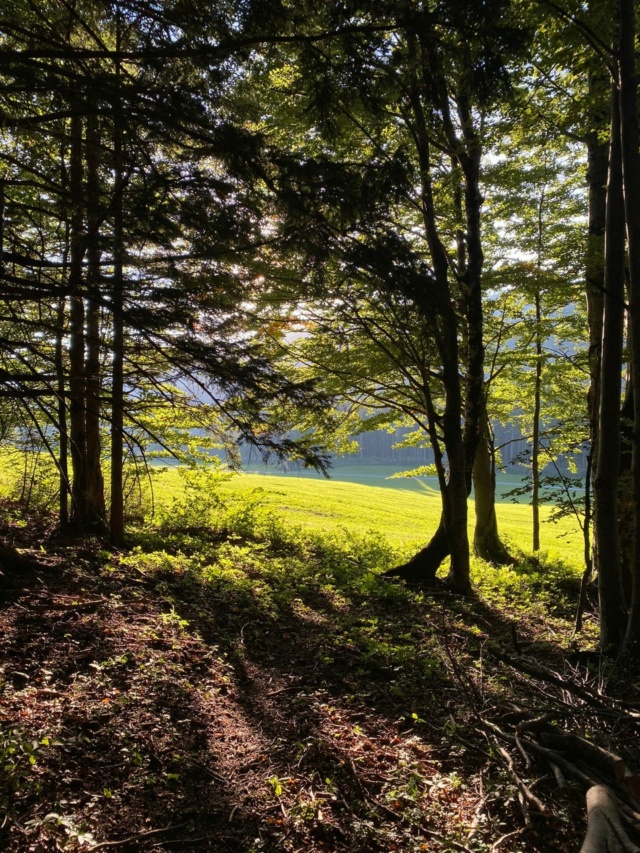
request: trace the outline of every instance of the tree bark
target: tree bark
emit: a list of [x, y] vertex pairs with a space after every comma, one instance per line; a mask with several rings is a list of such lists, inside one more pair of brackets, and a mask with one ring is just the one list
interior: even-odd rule
[[632, 596], [625, 645], [628, 650], [637, 655], [640, 648], [640, 208], [637, 203], [640, 198], [640, 132], [638, 112], [637, 89], [638, 84], [635, 61], [636, 20], [633, 0], [619, 0], [620, 46], [620, 106], [622, 163], [630, 285], [629, 308], [629, 326], [631, 373], [634, 413], [634, 425], [632, 439], [632, 485], [634, 516], [634, 542], [632, 576]]
[[618, 526], [621, 554], [621, 568], [623, 589], [626, 602], [630, 602], [632, 597], [633, 558], [635, 534], [634, 523], [634, 502], [632, 472], [632, 462], [634, 408], [630, 372], [628, 368], [626, 380], [626, 391], [620, 415], [620, 426], [621, 440], [619, 478], [617, 496]]
[[70, 321], [69, 328], [69, 428], [70, 450], [73, 476], [71, 494], [72, 499], [71, 516], [71, 527], [79, 532], [83, 530], [85, 515], [86, 473], [86, 434], [85, 403], [86, 397], [84, 352], [85, 348], [85, 316], [82, 290], [83, 280], [83, 260], [85, 250], [83, 224], [83, 192], [82, 119], [78, 116], [72, 116], [71, 124], [70, 180], [69, 185], [71, 213], [69, 284]]
[[407, 562], [384, 573], [383, 577], [388, 578], [397, 577], [412, 585], [428, 585], [434, 582], [438, 570], [443, 561], [449, 554], [449, 546], [443, 516], [441, 515], [440, 523], [428, 544], [418, 552]]
[[542, 262], [544, 239], [544, 210], [546, 191], [546, 183], [541, 189], [537, 212], [537, 243], [536, 276], [534, 299], [535, 321], [535, 362], [534, 385], [534, 405], [533, 409], [531, 469], [532, 489], [531, 503], [532, 507], [532, 550], [534, 554], [540, 549], [540, 444], [543, 353], [542, 324]]
[[624, 277], [625, 247], [619, 104], [616, 85], [612, 89], [611, 134], [607, 196], [605, 252], [605, 290], [603, 334], [602, 338], [597, 467], [594, 482], [595, 509], [594, 521], [599, 591], [599, 603], [601, 626], [601, 645], [604, 651], [615, 653], [619, 650], [623, 635], [625, 620], [621, 574], [621, 558], [617, 512], [618, 475], [620, 460], [620, 418], [624, 309]]
[[57, 398], [58, 430], [58, 442], [59, 502], [58, 511], [60, 529], [66, 529], [69, 524], [69, 504], [68, 433], [66, 399], [66, 380], [64, 366], [64, 343], [63, 339], [66, 331], [66, 300], [62, 298], [58, 301], [57, 318], [57, 325], [54, 357], [57, 380], [56, 382]]
[[113, 335], [111, 411], [111, 482], [110, 537], [112, 544], [119, 546], [123, 545], [124, 533], [123, 455], [124, 451], [124, 337], [123, 304], [124, 272], [123, 191], [124, 190], [122, 120], [119, 86], [120, 80], [120, 70], [118, 62], [116, 100], [114, 106], [114, 175], [115, 179], [114, 198], [114, 260], [112, 290], [112, 313]]
[[597, 554], [592, 552], [590, 531], [593, 520], [592, 499], [592, 482], [597, 463], [600, 393], [601, 352], [603, 328], [605, 281], [604, 243], [606, 223], [607, 177], [609, 151], [603, 137], [610, 132], [607, 117], [607, 105], [611, 99], [610, 88], [607, 71], [598, 60], [589, 74], [588, 82], [590, 99], [589, 128], [587, 139], [588, 226], [585, 265], [585, 276], [589, 343], [588, 358], [590, 382], [587, 394], [590, 442], [585, 480], [584, 553], [585, 569], [582, 577], [575, 623], [575, 633], [581, 632], [588, 586], [592, 578], [594, 565], [597, 561]]
[[482, 416], [480, 437], [475, 454], [473, 470], [473, 480], [475, 511], [474, 549], [476, 555], [482, 559], [497, 565], [504, 565], [513, 561], [499, 535], [495, 501], [495, 467], [490, 447], [490, 439], [488, 418], [485, 406]]
[[[600, 364], [604, 308], [605, 278], [604, 243], [606, 220], [607, 176], [609, 153], [607, 144], [603, 139], [604, 134], [610, 132], [605, 108], [611, 97], [606, 73], [598, 68], [589, 75], [589, 96], [594, 106], [589, 117], [591, 127], [587, 139], [588, 225], [587, 244], [585, 264], [586, 293], [589, 336], [589, 364], [590, 384], [587, 398], [592, 449], [597, 452], [598, 434]], [[595, 470], [597, 463], [595, 455], [592, 463]]]
[[586, 796], [588, 821], [587, 832], [580, 853], [638, 853], [639, 849], [629, 838], [622, 824], [619, 814], [617, 798], [613, 791], [605, 786], [598, 785], [589, 789]]
[[[58, 512], [60, 529], [66, 529], [69, 525], [69, 496], [70, 492], [69, 473], [69, 442], [67, 416], [67, 390], [64, 354], [64, 339], [67, 332], [67, 299], [63, 296], [59, 298], [57, 308], [54, 359], [56, 378], [58, 429], [58, 443], [59, 503]], [[60, 183], [62, 190], [60, 215], [61, 221], [65, 222], [65, 237], [62, 255], [62, 280], [66, 281], [68, 277], [68, 265], [70, 249], [70, 224], [68, 215], [66, 195], [68, 192], [66, 158], [66, 147], [63, 142], [60, 147]]]
[[100, 135], [96, 116], [92, 116], [87, 120], [86, 143], [87, 183], [87, 283], [88, 295], [86, 303], [86, 362], [85, 366], [86, 384], [86, 486], [85, 529], [98, 533], [107, 533], [101, 453], [100, 418], [101, 389], [100, 342], [100, 306], [97, 297], [100, 285], [100, 266], [101, 256], [99, 244], [100, 210], [99, 206], [100, 190], [99, 169]]

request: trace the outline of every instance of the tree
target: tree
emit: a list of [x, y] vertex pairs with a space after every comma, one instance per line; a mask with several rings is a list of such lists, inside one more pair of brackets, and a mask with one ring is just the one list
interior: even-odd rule
[[488, 381], [490, 410], [498, 421], [517, 424], [529, 444], [519, 461], [530, 469], [529, 482], [512, 494], [530, 495], [532, 510], [532, 551], [540, 550], [540, 508], [543, 492], [542, 470], [563, 455], [578, 453], [589, 441], [584, 390], [587, 369], [584, 341], [587, 325], [581, 303], [585, 212], [580, 173], [574, 167], [581, 154], [574, 141], [564, 137], [554, 138], [526, 126], [505, 134], [493, 152], [494, 162], [487, 173], [487, 284], [491, 295], [486, 304], [487, 341], [491, 368]]
[[[288, 159], [283, 158], [277, 192], [290, 230], [298, 223], [297, 249], [303, 258], [312, 258], [303, 285], [310, 301], [319, 291], [329, 304], [335, 298], [343, 309], [347, 287], [366, 285], [375, 299], [410, 304], [419, 321], [413, 327], [434, 342], [438, 363], [424, 373], [423, 408], [441, 487], [444, 520], [432, 543], [396, 574], [415, 580], [432, 578], [446, 553], [451, 553], [451, 581], [458, 590], [469, 591], [469, 550], [467, 534], [467, 503], [483, 405], [482, 272], [480, 165], [488, 114], [496, 94], [507, 87], [503, 53], [521, 42], [522, 34], [507, 24], [495, 29], [495, 22], [508, 7], [479, 8], [476, 4], [456, 4], [434, 11], [420, 7], [380, 7], [362, 22], [370, 30], [314, 48], [274, 60], [279, 80], [286, 64], [286, 110], [295, 110], [292, 96], [301, 97], [315, 119], [308, 143], [299, 137]], [[280, 112], [272, 135], [277, 141]]]
[[[134, 3], [68, 5], [52, 0], [34, 13], [29, 4], [17, 5], [3, 19], [3, 136], [4, 190], [2, 241], [7, 309], [20, 336], [4, 338], [3, 351], [8, 368], [7, 388], [20, 397], [27, 416], [36, 421], [44, 442], [53, 449], [48, 429], [58, 434], [61, 490], [71, 492], [70, 522], [80, 531], [97, 530], [104, 521], [100, 428], [111, 426], [111, 536], [117, 544], [123, 536], [122, 459], [139, 417], [141, 389], [172, 406], [181, 405], [188, 394], [170, 392], [171, 383], [192, 381], [243, 438], [259, 446], [299, 454], [305, 461], [322, 465], [322, 458], [307, 437], [295, 442], [269, 432], [264, 400], [289, 398], [315, 405], [311, 387], [286, 381], [259, 353], [248, 328], [248, 305], [257, 287], [256, 246], [263, 244], [261, 196], [250, 164], [257, 150], [255, 140], [242, 128], [242, 117], [232, 116], [231, 82], [245, 58], [235, 43], [221, 51], [216, 45], [236, 34], [235, 8], [192, 14], [173, 6], [146, 9]], [[26, 345], [32, 356], [26, 376], [17, 369]], [[60, 497], [61, 520], [66, 520], [66, 499]], [[67, 444], [72, 468], [67, 472]]]

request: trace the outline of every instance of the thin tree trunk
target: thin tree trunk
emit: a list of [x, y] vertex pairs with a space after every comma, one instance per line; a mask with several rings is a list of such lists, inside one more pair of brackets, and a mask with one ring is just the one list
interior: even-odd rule
[[[54, 354], [54, 361], [56, 377], [59, 452], [58, 457], [59, 491], [59, 527], [65, 530], [69, 525], [69, 496], [70, 492], [68, 456], [69, 452], [69, 441], [67, 417], [67, 390], [64, 357], [64, 340], [67, 333], [67, 301], [65, 297], [59, 297], [56, 315], [56, 330]], [[68, 213], [67, 194], [69, 190], [66, 160], [66, 145], [64, 141], [60, 144], [60, 169], [61, 201], [60, 219], [65, 223], [65, 235], [62, 256], [62, 282], [67, 281], [70, 246], [70, 225]]]
[[115, 186], [114, 209], [114, 261], [112, 295], [113, 349], [112, 364], [111, 427], [111, 485], [110, 536], [112, 544], [119, 546], [123, 544], [124, 532], [123, 458], [124, 452], [124, 343], [123, 300], [124, 275], [123, 194], [124, 187], [122, 121], [119, 86], [120, 80], [120, 68], [118, 63], [116, 102], [114, 106], [114, 166]]
[[64, 364], [64, 338], [66, 330], [66, 299], [62, 298], [58, 301], [56, 338], [54, 356], [56, 375], [57, 402], [58, 416], [58, 439], [59, 443], [58, 460], [59, 482], [59, 524], [62, 529], [67, 528], [69, 523], [69, 508], [68, 504], [69, 488], [68, 453], [68, 434], [66, 396], [66, 386]]
[[593, 510], [591, 498], [593, 474], [597, 469], [599, 424], [601, 353], [603, 330], [605, 283], [605, 258], [604, 245], [606, 222], [607, 190], [607, 174], [609, 155], [608, 144], [602, 139], [609, 135], [606, 105], [610, 104], [611, 96], [607, 73], [598, 60], [589, 76], [589, 91], [591, 107], [589, 115], [590, 130], [587, 140], [588, 225], [585, 273], [589, 344], [588, 357], [590, 381], [587, 397], [590, 434], [590, 449], [587, 459], [587, 470], [585, 478], [584, 556], [585, 568], [582, 578], [576, 616], [574, 633], [581, 632], [588, 587], [598, 562], [597, 550], [592, 548], [590, 532], [593, 521]]
[[629, 327], [631, 372], [634, 412], [634, 425], [632, 439], [632, 482], [634, 517], [634, 544], [632, 574], [632, 596], [625, 644], [627, 649], [637, 655], [640, 642], [640, 208], [638, 204], [640, 197], [640, 133], [638, 113], [638, 85], [635, 61], [636, 20], [633, 0], [619, 0], [620, 24], [620, 106], [622, 163], [630, 285], [629, 312]]
[[99, 207], [100, 189], [99, 170], [100, 138], [97, 118], [93, 115], [87, 119], [86, 146], [87, 178], [87, 252], [88, 294], [86, 304], [86, 437], [87, 456], [86, 493], [86, 528], [104, 534], [107, 530], [101, 455], [100, 416], [101, 388], [100, 345], [100, 306], [97, 297], [100, 285], [100, 266], [101, 256], [99, 242], [100, 211]]
[[621, 440], [619, 478], [617, 499], [618, 525], [621, 554], [621, 568], [623, 589], [626, 602], [630, 602], [632, 597], [633, 560], [635, 535], [634, 520], [634, 500], [632, 474], [633, 456], [633, 435], [634, 409], [630, 365], [628, 365], [625, 385], [626, 389], [620, 417], [620, 426]]
[[86, 396], [84, 352], [85, 348], [85, 316], [82, 290], [83, 278], [84, 239], [83, 224], [83, 198], [82, 119], [78, 116], [72, 116], [71, 123], [70, 180], [69, 186], [71, 217], [69, 284], [70, 322], [69, 327], [69, 425], [70, 451], [73, 475], [72, 490], [71, 524], [79, 533], [83, 529], [85, 517], [86, 473], [86, 437], [85, 402]]
[[534, 381], [534, 397], [531, 462], [532, 492], [531, 502], [532, 506], [532, 549], [535, 554], [540, 548], [540, 449], [540, 426], [541, 404], [542, 369], [541, 308], [541, 300], [539, 288], [537, 286], [535, 296], [535, 318], [536, 326], [535, 349], [536, 363]]
[[611, 135], [607, 197], [605, 249], [605, 286], [604, 319], [601, 358], [599, 438], [596, 475], [594, 481], [595, 511], [594, 517], [599, 589], [599, 600], [601, 631], [601, 647], [608, 652], [615, 653], [619, 650], [624, 632], [625, 619], [621, 578], [621, 563], [617, 508], [618, 477], [620, 458], [621, 365], [623, 348], [625, 247], [619, 103], [616, 85], [612, 89]]
[[597, 468], [597, 459], [599, 404], [600, 361], [603, 322], [605, 285], [604, 240], [606, 220], [607, 174], [609, 153], [607, 144], [602, 137], [609, 132], [605, 106], [610, 100], [607, 76], [599, 69], [589, 75], [589, 93], [591, 102], [595, 104], [590, 115], [591, 129], [587, 140], [588, 226], [585, 272], [589, 338], [589, 364], [590, 384], [587, 397], [592, 451], [594, 455], [592, 462], [593, 469]]
[[542, 329], [542, 256], [544, 241], [544, 209], [546, 188], [543, 184], [538, 202], [536, 280], [534, 298], [535, 322], [535, 352], [534, 399], [532, 433], [531, 475], [532, 481], [532, 549], [534, 553], [540, 550], [540, 443], [542, 380], [542, 354], [543, 350]]
[[511, 562], [511, 558], [499, 535], [495, 501], [495, 467], [490, 446], [491, 442], [486, 406], [482, 416], [480, 438], [476, 451], [473, 468], [473, 478], [475, 513], [474, 548], [476, 556], [497, 565], [503, 565]]
[[593, 458], [593, 447], [588, 454], [585, 476], [585, 506], [583, 531], [584, 557], [585, 568], [582, 576], [574, 627], [574, 635], [582, 631], [584, 611], [586, 606], [588, 587], [591, 581], [593, 573], [593, 561], [590, 535], [592, 515], [591, 487]]

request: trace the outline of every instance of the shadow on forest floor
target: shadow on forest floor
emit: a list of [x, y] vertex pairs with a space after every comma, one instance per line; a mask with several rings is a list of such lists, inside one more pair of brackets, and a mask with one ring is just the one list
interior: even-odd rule
[[8, 587], [0, 617], [2, 661], [0, 748], [8, 776], [0, 791], [8, 816], [0, 835], [5, 851], [89, 850], [103, 840], [116, 841], [123, 850], [342, 851], [487, 850], [500, 836], [516, 832], [505, 849], [535, 851], [573, 851], [583, 809], [581, 792], [570, 787], [559, 797], [544, 780], [537, 792], [556, 801], [555, 814], [524, 829], [513, 788], [478, 728], [478, 715], [499, 716], [522, 706], [533, 712], [547, 700], [483, 652], [487, 642], [511, 650], [514, 620], [518, 617], [518, 638], [551, 660], [562, 661], [566, 638], [538, 612], [504, 611], [482, 599], [458, 599], [444, 592], [417, 593], [378, 579], [370, 567], [383, 557], [380, 543], [300, 544], [186, 536], [165, 540], [144, 538], [131, 554], [113, 556], [95, 547], [58, 544], [41, 573]]

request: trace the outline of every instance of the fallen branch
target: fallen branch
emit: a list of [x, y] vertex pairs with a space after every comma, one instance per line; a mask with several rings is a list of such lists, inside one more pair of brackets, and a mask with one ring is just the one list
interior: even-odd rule
[[[555, 764], [567, 773], [577, 779], [588, 787], [601, 785], [601, 781], [592, 777], [585, 773], [557, 752], [541, 745], [534, 741], [525, 740], [527, 747], [542, 756], [551, 764]], [[517, 746], [516, 740], [515, 736], [505, 732], [496, 725], [490, 721], [482, 719], [482, 722], [488, 729], [509, 743]]]
[[542, 742], [549, 747], [566, 753], [574, 759], [586, 762], [600, 771], [610, 775], [614, 779], [619, 782], [625, 780], [626, 768], [626, 762], [618, 755], [572, 733], [560, 732], [543, 732], [541, 736]]
[[531, 822], [528, 811], [528, 805], [534, 806], [541, 815], [548, 816], [548, 810], [542, 802], [530, 789], [518, 775], [515, 770], [513, 759], [509, 753], [494, 740], [496, 749], [504, 760], [509, 774], [521, 795], [523, 802], [523, 811], [526, 825], [531, 825]]
[[499, 849], [505, 842], [521, 835], [525, 831], [526, 827], [524, 828], [520, 828], [514, 831], [504, 834], [493, 843], [490, 849], [490, 853], [496, 853]]
[[609, 697], [603, 697], [586, 687], [575, 684], [563, 678], [558, 674], [539, 665], [520, 659], [516, 660], [493, 646], [486, 645], [485, 649], [492, 657], [516, 670], [565, 690], [580, 699], [587, 704], [604, 709], [614, 709], [622, 716], [637, 723], [640, 718], [640, 714], [628, 711], [623, 704]]
[[144, 831], [124, 839], [118, 840], [100, 842], [86, 849], [90, 852], [103, 849], [111, 848], [133, 843], [142, 839], [179, 828], [185, 825], [184, 823], [176, 825], [168, 824], [166, 827], [152, 830]]

